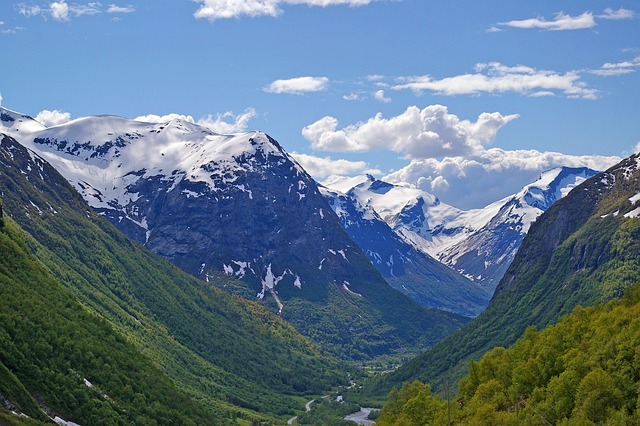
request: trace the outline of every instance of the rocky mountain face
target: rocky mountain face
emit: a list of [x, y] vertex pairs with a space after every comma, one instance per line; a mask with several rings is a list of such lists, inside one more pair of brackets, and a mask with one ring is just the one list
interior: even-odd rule
[[519, 193], [495, 202], [484, 208], [465, 211], [443, 203], [433, 195], [417, 189], [385, 183], [370, 176], [345, 192], [349, 197], [378, 213], [401, 238], [417, 250], [432, 256], [477, 284], [491, 294], [513, 259], [532, 222], [553, 203], [564, 196], [574, 187], [597, 173], [592, 169], [563, 167], [547, 171], [535, 182], [523, 188]]
[[28, 117], [3, 109], [0, 130], [13, 135], [48, 161], [78, 190], [89, 204], [129, 236], [191, 274], [206, 280], [220, 273], [242, 279], [242, 284], [226, 284], [226, 289], [249, 299], [260, 300], [300, 330], [332, 351], [348, 358], [370, 357], [396, 350], [429, 346], [460, 326], [464, 320], [448, 313], [424, 309], [389, 287], [342, 228], [337, 217], [322, 196], [312, 178], [268, 135], [258, 132], [219, 136], [206, 128], [179, 119], [164, 123], [144, 123], [111, 116], [81, 118], [57, 127], [46, 128]]
[[430, 382], [440, 389], [446, 378], [459, 378], [464, 372], [470, 360], [476, 360], [493, 347], [510, 345], [531, 325], [541, 328], [554, 323], [578, 305], [588, 306], [621, 296], [627, 287], [640, 281], [640, 154], [636, 154], [604, 172], [591, 177], [553, 204], [533, 223], [514, 259], [501, 280], [487, 309], [473, 321], [422, 355], [381, 380], [377, 387], [388, 390], [404, 381], [420, 380]]
[[321, 187], [321, 191], [337, 215], [348, 234], [358, 245], [390, 285], [424, 306], [446, 310], [467, 316], [476, 316], [485, 308], [490, 296], [484, 289], [425, 253], [417, 250], [396, 233], [391, 228], [378, 214], [371, 205], [362, 206], [354, 196]]

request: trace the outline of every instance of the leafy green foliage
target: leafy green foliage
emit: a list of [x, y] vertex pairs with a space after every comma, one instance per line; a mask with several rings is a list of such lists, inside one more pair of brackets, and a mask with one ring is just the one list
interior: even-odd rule
[[[631, 425], [640, 423], [640, 408], [637, 403], [640, 397], [640, 345], [640, 283], [630, 288], [623, 300], [587, 308], [578, 307], [555, 324], [538, 333], [532, 326], [510, 349], [495, 348], [479, 361], [471, 363], [468, 375], [461, 380], [455, 403], [450, 405], [452, 424], [469, 425], [494, 424], [542, 424], [575, 425], [602, 424]], [[428, 394], [429, 386], [416, 381], [410, 385], [406, 382], [400, 391], [392, 390], [377, 423], [381, 426], [409, 424], [413, 425], [444, 424], [447, 406], [440, 397]]]
[[442, 393], [445, 378], [455, 382], [466, 373], [468, 364], [496, 346], [509, 346], [531, 325], [541, 328], [554, 323], [578, 305], [587, 306], [608, 301], [621, 296], [626, 288], [640, 281], [640, 220], [623, 216], [635, 208], [628, 199], [640, 192], [640, 172], [637, 165], [638, 159], [635, 155], [606, 172], [588, 180], [553, 205], [533, 224], [510, 267], [498, 286], [495, 294], [487, 309], [475, 319], [419, 357], [402, 366], [397, 372], [377, 378], [357, 392], [369, 397], [378, 397], [405, 381], [417, 380], [430, 383], [434, 389]]
[[[76, 191], [48, 164], [29, 155], [24, 148], [8, 138], [4, 138], [0, 152], [0, 193], [4, 193], [4, 213], [12, 217], [23, 229], [28, 250], [62, 286], [66, 288], [89, 310], [118, 332], [122, 341], [130, 342], [183, 392], [203, 407], [218, 420], [241, 418], [251, 421], [268, 422], [280, 420], [303, 406], [303, 394], [320, 392], [329, 387], [346, 382], [345, 367], [295, 332], [291, 326], [259, 306], [218, 290], [212, 283], [205, 283], [190, 276], [127, 239], [109, 223], [90, 209]], [[102, 389], [101, 380], [111, 380], [110, 370], [98, 363], [84, 373]], [[52, 383], [47, 379], [39, 385], [46, 386]], [[111, 365], [108, 358], [103, 365]]]

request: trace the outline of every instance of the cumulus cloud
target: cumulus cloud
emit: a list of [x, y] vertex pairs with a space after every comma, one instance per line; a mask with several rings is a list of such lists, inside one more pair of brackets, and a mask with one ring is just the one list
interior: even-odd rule
[[326, 90], [329, 84], [329, 79], [326, 77], [316, 77], [307, 76], [295, 78], [276, 80], [263, 89], [265, 92], [279, 94], [297, 94], [299, 95], [308, 92], [317, 92]]
[[482, 113], [475, 122], [461, 119], [450, 113], [446, 107], [441, 105], [432, 105], [421, 109], [413, 105], [400, 115], [387, 119], [378, 114], [367, 121], [348, 126], [339, 130], [337, 118], [327, 116], [306, 127], [302, 131], [303, 136], [310, 141], [314, 149], [337, 152], [365, 152], [378, 149], [386, 149], [400, 153], [409, 158], [422, 158], [461, 155], [466, 155], [482, 149], [482, 145], [490, 143], [500, 129], [510, 121], [516, 119], [518, 115], [503, 115], [499, 113]]
[[200, 6], [193, 15], [198, 19], [206, 19], [212, 22], [220, 19], [239, 18], [243, 16], [253, 17], [266, 16], [276, 17], [283, 13], [283, 11], [280, 6], [285, 4], [294, 5], [301, 5], [325, 7], [335, 5], [362, 6], [370, 3], [376, 0], [237, 0], [233, 1], [225, 0], [195, 0]]
[[58, 125], [63, 124], [71, 120], [71, 114], [67, 112], [56, 110], [43, 110], [36, 115], [35, 120], [47, 127], [50, 127]]
[[374, 174], [382, 174], [380, 170], [370, 168], [365, 161], [351, 161], [343, 159], [335, 159], [328, 157], [319, 157], [300, 153], [292, 152], [291, 154], [296, 161], [311, 175], [316, 179], [323, 178], [335, 175], [347, 175], [367, 173]]
[[470, 156], [447, 157], [442, 159], [414, 159], [405, 167], [382, 178], [392, 183], [408, 183], [436, 195], [443, 201], [464, 209], [479, 208], [517, 192], [525, 185], [536, 179], [543, 171], [562, 166], [577, 167], [589, 167], [596, 170], [604, 170], [620, 161], [620, 157], [592, 156], [577, 156], [551, 152], [541, 152], [534, 150], [519, 150], [509, 151], [497, 148], [492, 148]]
[[438, 80], [428, 75], [402, 78], [392, 89], [397, 90], [409, 89], [419, 94], [425, 91], [429, 91], [441, 95], [475, 95], [483, 93], [504, 93], [511, 92], [531, 96], [538, 96], [539, 92], [552, 93], [561, 93], [570, 98], [595, 99], [599, 96], [597, 90], [588, 87], [578, 72], [574, 71], [563, 73], [547, 70], [538, 70], [531, 67], [520, 65], [512, 67], [506, 66], [498, 62], [480, 63], [475, 66], [476, 73], [448, 77]]
[[640, 67], [640, 56], [630, 61], [626, 61], [615, 63], [605, 63], [601, 68], [596, 70], [592, 70], [591, 73], [602, 76], [616, 76], [620, 75], [627, 74], [634, 72]]
[[68, 4], [63, 1], [59, 2], [54, 2], [50, 4], [50, 10], [51, 16], [54, 20], [59, 21], [67, 21], [69, 18], [69, 14], [70, 10]]
[[137, 117], [133, 119], [141, 122], [154, 123], [165, 123], [174, 119], [179, 119], [191, 123], [197, 124], [208, 128], [216, 133], [225, 134], [237, 133], [246, 131], [249, 121], [256, 116], [256, 111], [252, 108], [248, 108], [242, 113], [237, 115], [230, 111], [213, 115], [211, 114], [196, 120], [192, 116], [187, 115], [172, 113], [163, 116], [152, 114]]

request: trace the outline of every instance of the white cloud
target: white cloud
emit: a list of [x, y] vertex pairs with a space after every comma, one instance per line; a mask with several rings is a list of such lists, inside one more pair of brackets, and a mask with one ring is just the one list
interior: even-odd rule
[[570, 98], [595, 99], [599, 96], [595, 89], [589, 88], [576, 71], [567, 72], [563, 74], [555, 71], [542, 70], [520, 65], [513, 67], [509, 67], [497, 62], [481, 63], [476, 65], [476, 73], [459, 75], [438, 80], [428, 75], [401, 78], [401, 83], [391, 87], [395, 90], [410, 89], [417, 93], [425, 91], [430, 91], [440, 95], [464, 95], [486, 93], [503, 93], [512, 92], [524, 95], [534, 96], [541, 91], [546, 92], [559, 92]]
[[504, 116], [499, 113], [482, 113], [475, 122], [460, 120], [455, 114], [450, 114], [444, 105], [431, 105], [421, 110], [415, 106], [410, 107], [400, 115], [387, 119], [378, 114], [366, 122], [357, 123], [338, 130], [338, 121], [333, 117], [327, 116], [306, 127], [302, 131], [303, 136], [311, 142], [314, 149], [337, 152], [365, 152], [378, 149], [385, 149], [400, 153], [409, 158], [423, 158], [470, 154], [483, 149], [482, 145], [490, 143], [499, 129], [512, 120], [518, 118], [518, 114]]
[[1, 92], [0, 95], [0, 107], [2, 104], [3, 98]]
[[374, 98], [379, 101], [384, 103], [388, 103], [391, 102], [391, 99], [386, 97], [385, 94], [384, 90], [379, 90], [374, 93]]
[[483, 207], [492, 202], [513, 194], [538, 177], [542, 171], [561, 166], [578, 167], [588, 167], [598, 170], [604, 170], [620, 161], [620, 157], [588, 156], [575, 156], [552, 152], [541, 152], [534, 150], [520, 150], [508, 151], [496, 148], [492, 148], [470, 156], [447, 157], [440, 160], [434, 159], [414, 159], [405, 167], [383, 178], [384, 180], [394, 183], [408, 183], [434, 194], [443, 201], [465, 209]]
[[582, 14], [574, 17], [559, 11], [553, 20], [549, 21], [542, 17], [519, 20], [515, 20], [499, 23], [498, 25], [524, 29], [530, 29], [535, 28], [547, 30], [569, 30], [586, 29], [594, 27], [597, 25], [592, 12], [585, 12]]
[[360, 101], [364, 99], [360, 94], [353, 92], [351, 92], [351, 93], [347, 95], [343, 95], [342, 99], [349, 101]]
[[179, 119], [191, 123], [195, 123], [194, 117], [185, 115], [172, 113], [165, 115], [161, 116], [153, 114], [135, 117], [133, 120], [148, 123], [165, 123], [174, 119]]
[[605, 19], [617, 20], [626, 19], [633, 19], [635, 16], [635, 12], [627, 9], [621, 8], [617, 10], [614, 10], [610, 8], [606, 8], [603, 14], [598, 16], [598, 18]]
[[602, 76], [615, 76], [619, 75], [628, 74], [636, 71], [636, 69], [640, 67], [640, 56], [630, 61], [625, 61], [617, 63], [605, 63], [600, 69], [596, 70], [592, 70], [591, 73]]
[[134, 7], [130, 5], [126, 6], [119, 6], [114, 4], [110, 4], [106, 12], [109, 13], [131, 13], [135, 11]]
[[520, 20], [515, 20], [499, 23], [488, 30], [490, 32], [497, 32], [501, 30], [498, 26], [503, 26], [524, 29], [538, 29], [555, 31], [590, 29], [598, 25], [595, 18], [601, 19], [614, 20], [631, 19], [635, 17], [635, 12], [621, 7], [618, 11], [611, 8], [606, 8], [602, 14], [594, 16], [593, 12], [585, 12], [577, 16], [572, 16], [559, 11], [552, 20], [548, 20], [543, 17], [539, 17]]
[[268, 86], [262, 89], [266, 92], [280, 94], [284, 93], [291, 94], [302, 94], [308, 92], [314, 92], [323, 91], [327, 89], [330, 80], [326, 77], [314, 77], [306, 76], [304, 77], [300, 77], [289, 79], [283, 79], [274, 81]]
[[282, 9], [278, 6], [286, 4], [293, 5], [301, 5], [325, 7], [335, 5], [362, 6], [370, 3], [376, 0], [194, 0], [201, 5], [193, 16], [198, 19], [207, 19], [212, 22], [220, 19], [239, 18], [243, 16], [253, 17], [264, 16], [276, 17], [283, 13]]
[[300, 153], [292, 152], [291, 154], [296, 161], [311, 175], [317, 179], [337, 175], [349, 175], [366, 173], [375, 174], [381, 174], [380, 170], [370, 168], [365, 161], [351, 161], [343, 159], [335, 159], [328, 157], [319, 157]]
[[75, 17], [86, 15], [93, 15], [101, 13], [102, 4], [98, 2], [92, 2], [85, 4], [72, 4], [69, 9]]
[[43, 110], [36, 115], [35, 120], [47, 127], [50, 127], [58, 125], [63, 124], [71, 120], [71, 114], [67, 112], [56, 110]]
[[152, 114], [137, 117], [133, 119], [141, 122], [154, 123], [165, 123], [174, 119], [179, 119], [191, 123], [197, 124], [208, 128], [216, 133], [223, 134], [237, 133], [246, 131], [249, 121], [256, 116], [256, 111], [252, 108], [247, 108], [243, 113], [236, 115], [229, 111], [224, 113], [219, 113], [215, 115], [209, 114], [205, 117], [203, 117], [196, 121], [192, 116], [172, 113], [163, 116]]
[[35, 5], [28, 6], [24, 4], [17, 4], [16, 8], [19, 14], [29, 17], [35, 16], [43, 14], [44, 10], [39, 6]]
[[231, 112], [227, 112], [222, 114], [217, 114], [214, 118], [210, 113], [208, 116], [197, 121], [197, 124], [207, 127], [217, 133], [224, 134], [237, 133], [246, 131], [249, 121], [256, 116], [256, 112], [253, 108], [249, 108], [239, 115], [235, 115]]
[[[44, 7], [36, 5], [28, 5], [24, 3], [19, 4], [15, 7], [18, 13], [27, 17], [37, 16], [50, 17], [54, 20], [60, 22], [67, 22], [73, 17], [79, 17], [87, 15], [96, 15], [104, 12], [103, 6], [100, 2], [76, 3], [69, 4], [66, 0], [60, 0], [48, 3], [48, 6]], [[134, 6], [119, 6], [111, 3], [106, 10], [107, 13], [129, 13], [135, 11]]]
[[68, 5], [64, 0], [59, 2], [54, 2], [50, 4], [50, 13], [52, 18], [57, 21], [61, 22], [69, 20], [69, 14], [70, 10]]

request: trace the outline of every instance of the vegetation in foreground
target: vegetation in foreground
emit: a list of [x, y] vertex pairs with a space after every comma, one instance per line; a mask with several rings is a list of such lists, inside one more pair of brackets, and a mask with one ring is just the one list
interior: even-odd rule
[[587, 308], [578, 307], [557, 324], [542, 331], [530, 327], [518, 342], [508, 349], [499, 347], [486, 354], [481, 360], [470, 364], [469, 374], [461, 380], [457, 394], [448, 400], [432, 393], [429, 385], [417, 381], [404, 384], [400, 390], [395, 389], [391, 392], [378, 420], [377, 426], [400, 425], [446, 425], [449, 419], [456, 425], [497, 425], [501, 424], [554, 425], [640, 425], [640, 284], [631, 287], [622, 300]]

